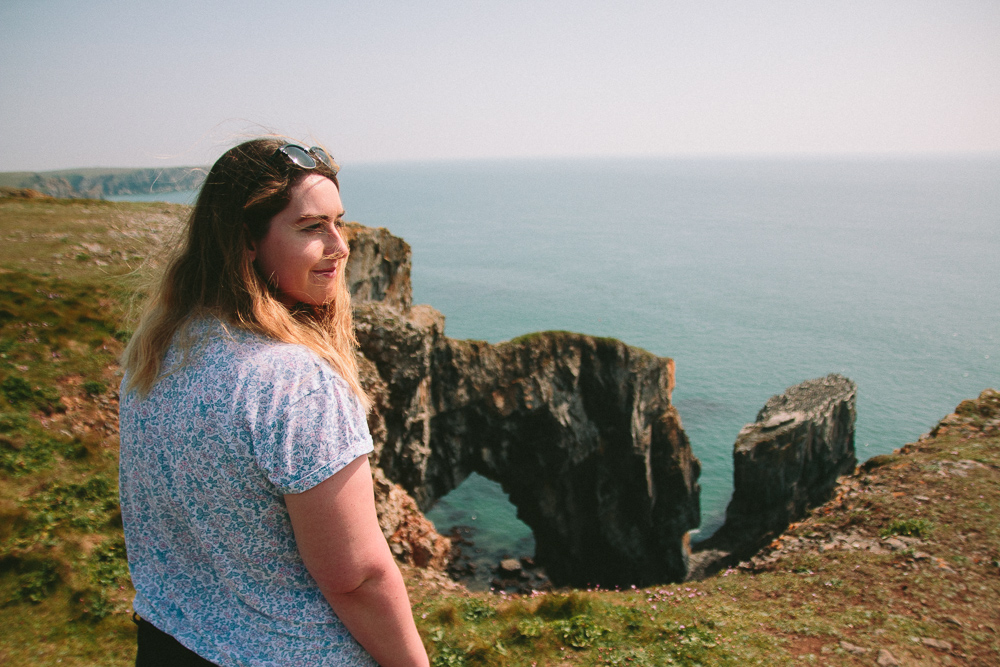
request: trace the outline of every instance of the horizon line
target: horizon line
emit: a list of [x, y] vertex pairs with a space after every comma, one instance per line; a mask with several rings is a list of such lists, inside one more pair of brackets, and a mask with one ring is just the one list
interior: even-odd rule
[[[378, 166], [425, 164], [509, 162], [646, 161], [675, 160], [769, 160], [827, 160], [834, 159], [857, 160], [948, 159], [968, 158], [987, 159], [1000, 159], [1000, 149], [978, 149], [974, 150], [893, 151], [844, 151], [826, 152], [812, 151], [790, 152], [686, 152], [655, 154], [643, 153], [627, 154], [531, 155], [444, 157], [345, 160], [335, 157], [341, 165]], [[128, 166], [82, 166], [40, 170], [22, 169], [0, 171], [0, 175], [21, 174], [46, 174], [87, 170], [206, 169], [211, 165], [188, 165]]]

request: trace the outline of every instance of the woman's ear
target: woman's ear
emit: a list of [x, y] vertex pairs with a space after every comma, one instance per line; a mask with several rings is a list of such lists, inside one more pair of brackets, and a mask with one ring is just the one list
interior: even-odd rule
[[257, 251], [257, 244], [252, 238], [248, 232], [246, 235], [246, 242], [249, 256], [252, 262], [256, 261]]

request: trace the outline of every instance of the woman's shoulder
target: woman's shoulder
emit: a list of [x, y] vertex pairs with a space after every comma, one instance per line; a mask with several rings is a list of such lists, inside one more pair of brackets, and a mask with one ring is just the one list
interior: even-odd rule
[[343, 382], [331, 366], [316, 353], [304, 345], [280, 341], [215, 318], [204, 318], [191, 324], [193, 337], [202, 341], [204, 362], [207, 366], [228, 368], [245, 383], [266, 387], [270, 390], [294, 389], [307, 392], [326, 386], [339, 384]]

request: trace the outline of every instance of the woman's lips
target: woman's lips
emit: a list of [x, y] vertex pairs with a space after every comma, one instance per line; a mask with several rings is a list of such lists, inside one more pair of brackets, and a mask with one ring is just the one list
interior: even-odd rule
[[315, 270], [314, 269], [313, 273], [323, 278], [331, 278], [335, 276], [337, 271], [337, 267], [329, 267], [331, 268]]

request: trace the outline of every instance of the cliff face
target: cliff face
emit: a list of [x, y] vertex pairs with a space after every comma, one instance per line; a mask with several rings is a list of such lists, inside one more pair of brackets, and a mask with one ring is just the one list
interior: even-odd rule
[[[376, 461], [387, 477], [407, 490], [423, 509], [460, 484], [473, 471], [500, 483], [536, 537], [536, 558], [556, 584], [641, 584], [683, 579], [687, 571], [686, 533], [699, 523], [698, 465], [669, 397], [673, 387], [673, 362], [613, 340], [560, 332], [536, 334], [498, 345], [445, 338], [443, 316], [427, 306], [409, 307], [409, 249], [382, 230], [352, 232], [352, 253], [368, 273], [350, 274], [351, 289], [362, 296], [355, 310], [356, 329], [377, 404], [370, 420], [378, 439]], [[375, 283], [390, 285], [405, 273], [393, 289], [369, 287]]]
[[434, 348], [443, 337], [444, 319], [440, 313], [427, 306], [417, 306], [404, 311], [373, 302], [355, 307], [355, 326], [362, 353], [375, 370], [375, 380], [381, 388], [372, 415], [379, 422], [383, 435], [376, 445], [376, 462], [386, 473], [388, 477], [408, 490], [423, 509], [427, 509], [441, 494], [428, 493], [426, 489], [426, 472], [431, 446], [430, 434], [431, 418], [434, 412], [431, 396], [433, 377], [431, 362]]
[[742, 429], [734, 446], [734, 493], [727, 510], [725, 523], [716, 534], [698, 546], [692, 576], [699, 576], [749, 556], [776, 534], [831, 497], [839, 476], [852, 472], [856, 464], [854, 445], [854, 424], [856, 416], [856, 386], [848, 378], [833, 374], [791, 387], [784, 393], [768, 400], [755, 421]]

